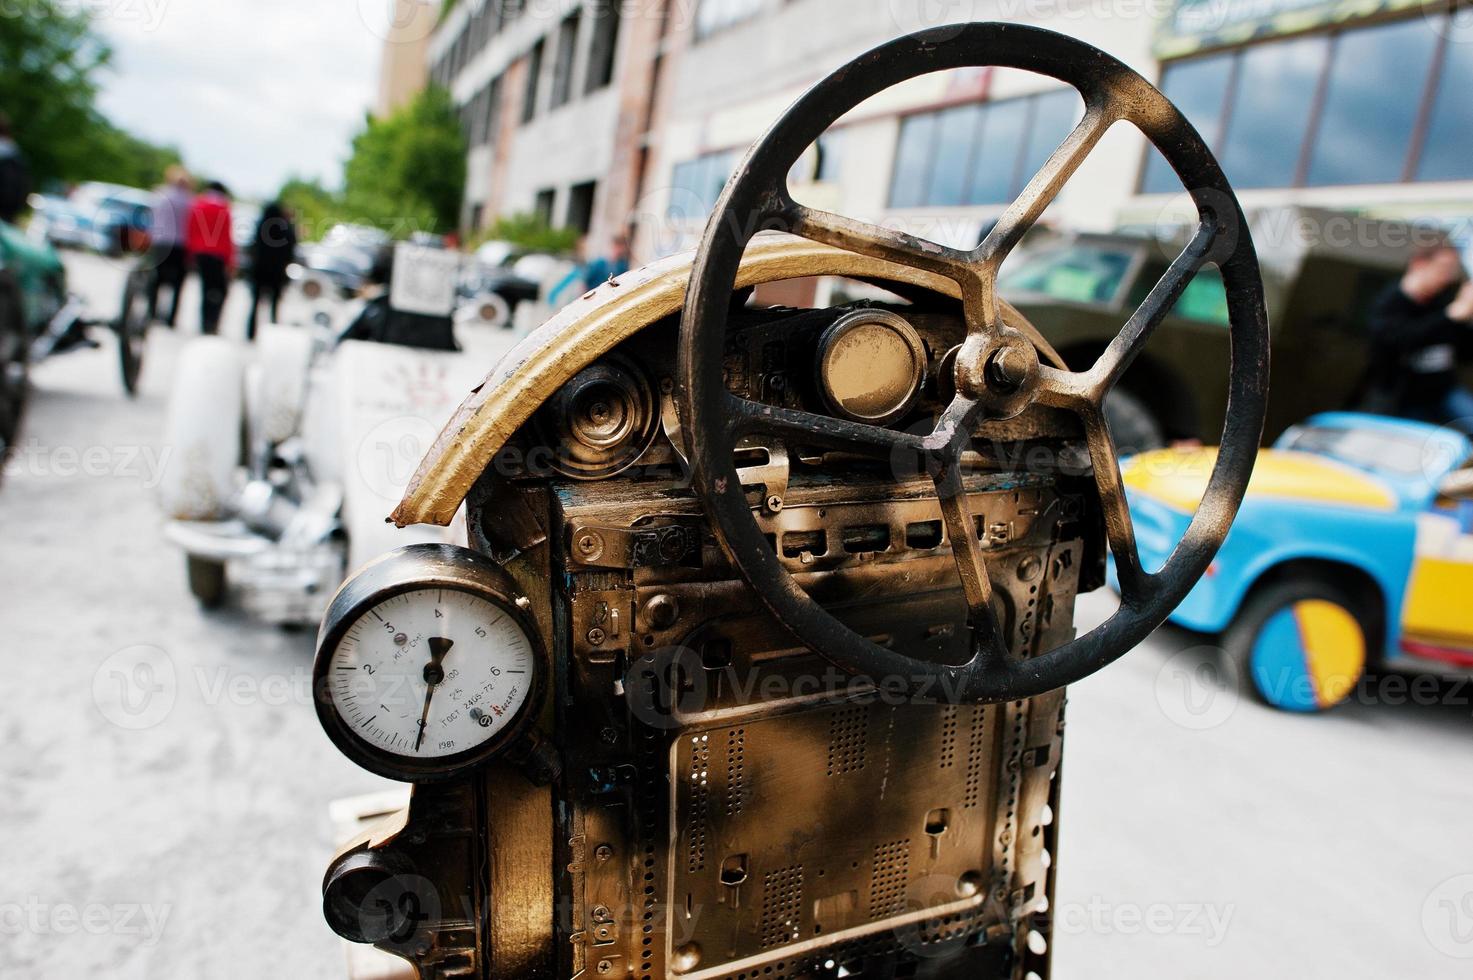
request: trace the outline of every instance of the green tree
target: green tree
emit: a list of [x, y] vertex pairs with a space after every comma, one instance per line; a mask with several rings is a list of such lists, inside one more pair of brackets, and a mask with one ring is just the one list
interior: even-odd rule
[[317, 240], [335, 223], [345, 219], [340, 198], [317, 180], [293, 176], [285, 182], [276, 197], [293, 212], [302, 240]]
[[0, 110], [11, 118], [18, 143], [38, 184], [97, 179], [144, 186], [157, 182], [166, 167], [180, 158], [176, 149], [155, 146], [112, 125], [95, 107], [99, 73], [108, 66], [112, 52], [92, 28], [90, 18], [74, 4], [62, 4], [52, 0], [28, 0], [24, 14], [0, 12]]
[[466, 174], [465, 142], [451, 97], [442, 87], [431, 86], [402, 108], [384, 119], [367, 118], [364, 129], [353, 139], [352, 153], [344, 168], [343, 208], [354, 220], [370, 222], [402, 236], [414, 230], [445, 232], [457, 227]]

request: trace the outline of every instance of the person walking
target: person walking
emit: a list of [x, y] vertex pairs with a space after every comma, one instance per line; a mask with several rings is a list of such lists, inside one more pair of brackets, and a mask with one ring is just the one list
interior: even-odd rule
[[184, 167], [176, 164], [168, 168], [164, 185], [157, 190], [158, 204], [153, 211], [153, 221], [150, 229], [152, 274], [149, 287], [148, 314], [150, 322], [158, 319], [158, 302], [161, 289], [167, 287], [170, 292], [170, 307], [164, 322], [172, 329], [176, 324], [180, 295], [188, 266], [185, 244], [185, 230], [194, 200], [193, 179]]
[[255, 340], [259, 305], [264, 298], [269, 304], [270, 322], [277, 322], [281, 295], [287, 280], [287, 269], [295, 259], [298, 242], [297, 233], [290, 213], [278, 200], [264, 205], [255, 230], [251, 246], [251, 305], [247, 323], [247, 339]]
[[201, 289], [201, 332], [216, 335], [235, 262], [229, 192], [224, 185], [216, 181], [208, 184], [205, 189], [194, 201], [188, 217], [185, 240], [190, 259], [200, 277]]
[[1473, 432], [1473, 394], [1459, 383], [1457, 365], [1473, 356], [1473, 283], [1467, 282], [1459, 253], [1450, 243], [1420, 247], [1414, 254], [1402, 279], [1379, 296], [1370, 316], [1371, 372], [1362, 406], [1365, 410], [1450, 425]]

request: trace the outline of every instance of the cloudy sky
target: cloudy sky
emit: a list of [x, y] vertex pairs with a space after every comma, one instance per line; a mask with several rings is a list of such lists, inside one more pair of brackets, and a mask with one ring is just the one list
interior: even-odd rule
[[374, 95], [383, 32], [388, 21], [388, 0], [107, 0], [106, 4], [91, 2], [97, 27], [115, 46], [113, 70], [105, 77], [101, 108], [114, 122], [151, 140], [179, 145], [189, 165], [225, 181], [236, 194], [253, 197], [270, 196], [290, 174], [314, 176], [336, 185], [351, 134], [357, 129]]

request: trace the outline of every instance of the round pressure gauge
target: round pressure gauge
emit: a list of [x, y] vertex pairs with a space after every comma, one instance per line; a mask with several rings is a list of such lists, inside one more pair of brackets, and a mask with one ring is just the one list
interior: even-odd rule
[[314, 693], [319, 720], [339, 750], [366, 769], [389, 778], [416, 781], [455, 778], [502, 752], [535, 718], [546, 660], [538, 634], [510, 577], [492, 562], [468, 550], [445, 545], [416, 545], [387, 554], [346, 583], [331, 603], [320, 634], [314, 672]]

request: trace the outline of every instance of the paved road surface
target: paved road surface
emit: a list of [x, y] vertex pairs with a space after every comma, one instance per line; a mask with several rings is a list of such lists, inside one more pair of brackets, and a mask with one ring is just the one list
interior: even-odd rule
[[[0, 974], [7, 977], [226, 978], [342, 976], [342, 949], [319, 918], [318, 884], [332, 845], [327, 802], [384, 786], [337, 756], [315, 723], [307, 686], [312, 637], [262, 627], [234, 614], [203, 616], [187, 596], [180, 556], [163, 543], [153, 498], [164, 398], [178, 334], [155, 333], [139, 401], [121, 398], [112, 348], [73, 354], [40, 367], [18, 458], [0, 486], [0, 619], [7, 650], [5, 696], [0, 701]], [[1203, 639], [1165, 630], [1131, 656], [1072, 690], [1062, 813], [1055, 976], [1062, 978], [1469, 977], [1473, 953], [1473, 877], [1473, 805], [1473, 693], [1443, 688], [1440, 705], [1359, 704], [1325, 717], [1288, 717], [1211, 687], [1196, 667]], [[117, 295], [117, 272], [104, 262], [71, 258], [77, 283], [104, 303]], [[1088, 597], [1080, 619], [1094, 622], [1109, 611], [1108, 598]], [[228, 330], [238, 330], [243, 311], [238, 300], [227, 313]]]

